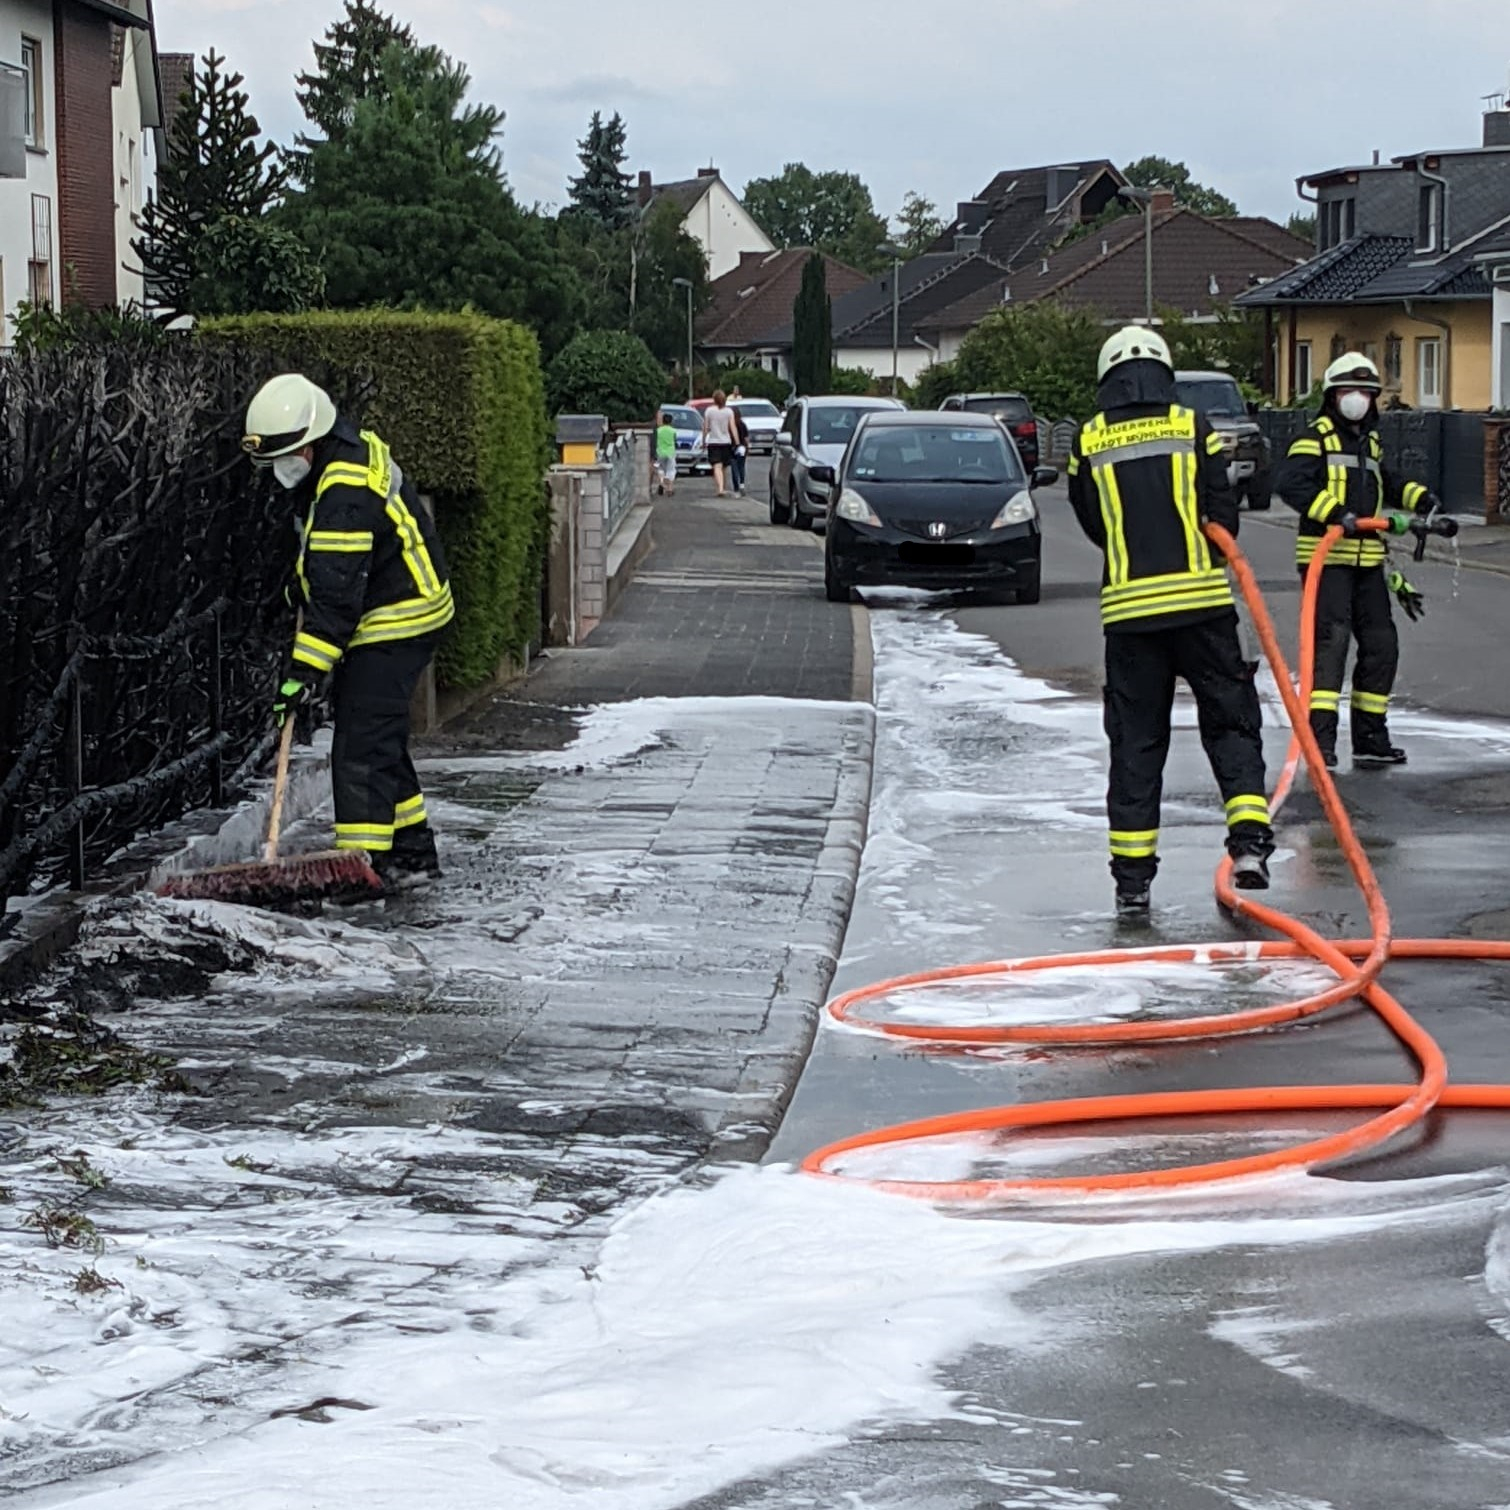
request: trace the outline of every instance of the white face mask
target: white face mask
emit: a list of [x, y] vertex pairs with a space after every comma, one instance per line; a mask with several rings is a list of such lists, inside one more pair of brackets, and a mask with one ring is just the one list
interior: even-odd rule
[[292, 490], [298, 487], [310, 474], [312, 464], [300, 454], [292, 454], [275, 458], [271, 464], [276, 480], [284, 489]]
[[1338, 411], [1342, 417], [1350, 422], [1359, 423], [1367, 417], [1373, 402], [1372, 395], [1359, 391], [1347, 391], [1338, 398]]

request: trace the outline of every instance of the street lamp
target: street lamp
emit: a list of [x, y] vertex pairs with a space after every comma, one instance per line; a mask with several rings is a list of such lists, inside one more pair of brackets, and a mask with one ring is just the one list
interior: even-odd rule
[[1128, 186], [1124, 186], [1117, 191], [1118, 197], [1129, 203], [1143, 206], [1144, 218], [1145, 262], [1145, 313], [1147, 323], [1152, 327], [1154, 316], [1152, 236], [1152, 215], [1153, 193], [1150, 189]]
[[899, 267], [908, 255], [906, 251], [891, 243], [884, 243], [877, 247], [877, 254], [890, 258], [892, 262], [892, 353], [893, 359], [891, 391], [893, 397], [897, 397], [899, 386]]
[[673, 286], [686, 288], [687, 306], [687, 371], [688, 401], [691, 402], [695, 396], [693, 365], [693, 299], [694, 285], [691, 279], [676, 277], [672, 280]]

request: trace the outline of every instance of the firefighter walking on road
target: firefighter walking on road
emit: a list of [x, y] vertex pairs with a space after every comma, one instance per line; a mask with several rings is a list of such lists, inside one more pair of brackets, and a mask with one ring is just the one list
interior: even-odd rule
[[1433, 532], [1449, 537], [1457, 533], [1457, 522], [1442, 514], [1440, 500], [1421, 483], [1402, 480], [1383, 463], [1383, 450], [1377, 432], [1380, 377], [1376, 364], [1364, 354], [1349, 351], [1332, 363], [1324, 373], [1322, 410], [1316, 420], [1293, 441], [1276, 480], [1276, 492], [1300, 515], [1296, 560], [1303, 577], [1327, 528], [1340, 525], [1346, 538], [1335, 542], [1324, 564], [1317, 603], [1315, 669], [1308, 716], [1328, 767], [1335, 765], [1340, 706], [1350, 641], [1358, 641], [1349, 708], [1353, 762], [1364, 767], [1403, 764], [1407, 754], [1391, 742], [1387, 723], [1388, 706], [1398, 664], [1398, 638], [1389, 601], [1393, 593], [1412, 620], [1423, 612], [1423, 599], [1400, 572], [1388, 569], [1387, 546], [1375, 533], [1357, 531], [1357, 519], [1388, 516], [1392, 534], [1404, 534], [1418, 518], [1432, 522]]
[[1069, 499], [1082, 529], [1104, 554], [1101, 612], [1105, 637], [1105, 725], [1110, 744], [1108, 804], [1111, 863], [1120, 915], [1146, 914], [1157, 868], [1163, 773], [1170, 744], [1172, 709], [1177, 677], [1185, 679], [1197, 703], [1200, 738], [1224, 800], [1234, 885], [1249, 891], [1269, 885], [1267, 861], [1273, 849], [1254, 668], [1241, 654], [1234, 598], [1220, 554], [1201, 532], [1207, 518], [1236, 534], [1238, 517], [1219, 438], [1203, 417], [1177, 403], [1170, 349], [1157, 331], [1132, 325], [1107, 340], [1098, 360], [1098, 414], [1079, 431], [1068, 464]]
[[284, 374], [264, 384], [249, 404], [243, 447], [256, 466], [270, 468], [279, 484], [293, 494], [303, 513], [294, 594], [303, 616], [272, 709], [279, 726], [329, 681], [335, 720], [332, 771], [337, 848], [365, 850], [386, 887], [439, 872], [436, 844], [408, 744], [411, 699], [455, 609], [445, 563], [433, 524], [383, 440], [340, 417], [328, 394], [301, 374]]

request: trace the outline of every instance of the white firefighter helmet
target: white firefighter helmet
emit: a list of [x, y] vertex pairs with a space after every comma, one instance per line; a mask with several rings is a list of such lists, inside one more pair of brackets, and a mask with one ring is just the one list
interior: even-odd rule
[[1339, 389], [1357, 389], [1377, 394], [1383, 389], [1379, 371], [1374, 361], [1362, 353], [1355, 351], [1345, 353], [1332, 362], [1325, 371], [1322, 385], [1324, 393]]
[[279, 457], [296, 452], [329, 434], [337, 422], [337, 411], [328, 394], [302, 374], [290, 373], [271, 378], [253, 397], [247, 410], [242, 448], [255, 462], [264, 465]]
[[1147, 326], [1129, 325], [1116, 332], [1103, 344], [1098, 358], [1097, 375], [1098, 382], [1105, 378], [1113, 368], [1127, 362], [1139, 360], [1154, 360], [1173, 370], [1173, 360], [1168, 344], [1157, 331]]

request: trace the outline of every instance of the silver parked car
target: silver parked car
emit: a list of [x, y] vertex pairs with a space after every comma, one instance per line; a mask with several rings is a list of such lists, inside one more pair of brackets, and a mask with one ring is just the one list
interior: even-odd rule
[[773, 454], [776, 437], [781, 430], [782, 411], [768, 399], [756, 397], [731, 400], [731, 406], [737, 410], [749, 434], [749, 452], [754, 453]]
[[836, 396], [800, 397], [789, 406], [776, 439], [769, 477], [769, 513], [772, 524], [788, 524], [800, 530], [810, 529], [815, 521], [826, 518], [830, 485], [847, 446], [864, 414], [877, 410], [905, 410], [906, 405], [895, 398]]

